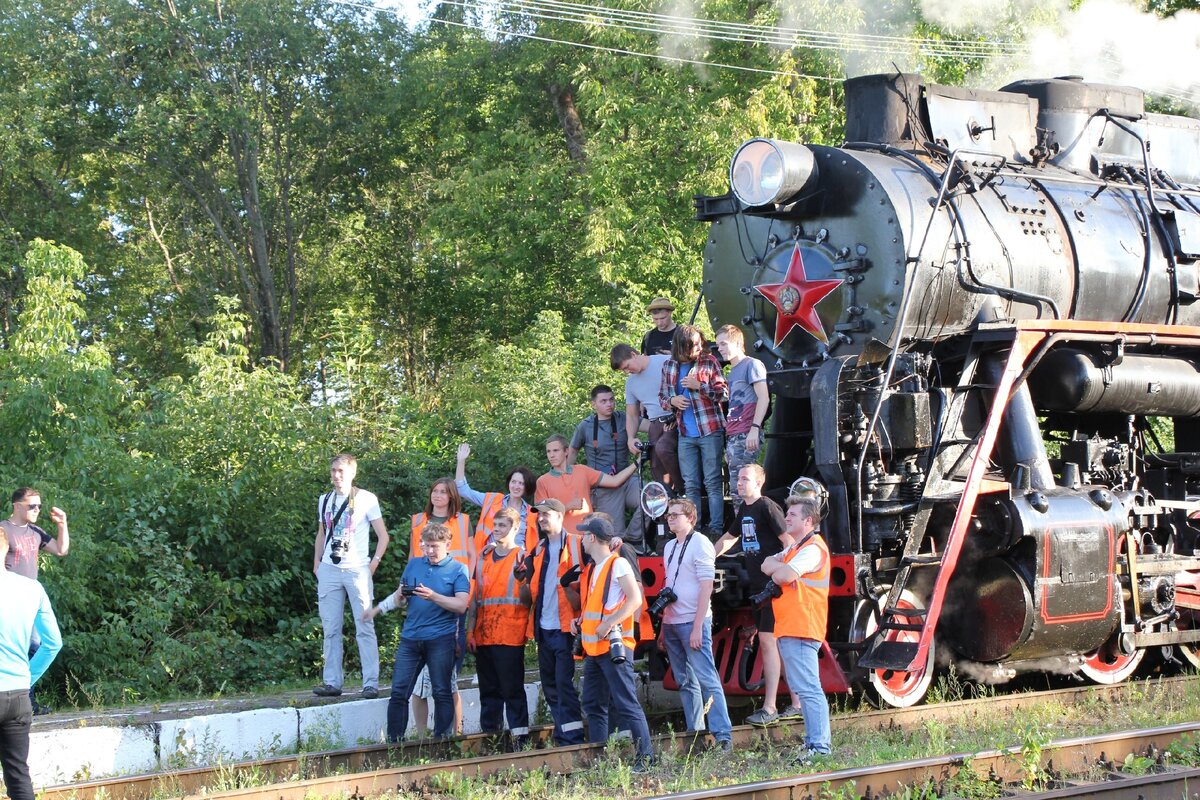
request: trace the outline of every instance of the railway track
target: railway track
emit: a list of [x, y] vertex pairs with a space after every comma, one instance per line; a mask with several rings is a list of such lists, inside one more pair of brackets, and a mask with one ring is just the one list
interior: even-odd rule
[[[1182, 769], [1157, 774], [1125, 777], [1113, 772], [1109, 765], [1122, 762], [1129, 754], [1139, 755], [1153, 748], [1163, 750], [1182, 736], [1200, 733], [1200, 721], [1180, 725], [1063, 740], [1042, 747], [1038, 766], [1049, 763], [1057, 774], [1092, 774], [1098, 781], [1046, 790], [1020, 788], [1030, 766], [1027, 754], [1017, 747], [974, 754], [959, 754], [890, 764], [801, 775], [786, 778], [658, 796], [651, 800], [795, 800], [799, 798], [826, 796], [847, 796], [846, 787], [852, 788], [851, 796], [882, 799], [920, 786], [937, 786], [957, 780], [957, 785], [991, 785], [1009, 797], [1036, 798], [1099, 797], [1177, 800], [1182, 797], [1200, 797], [1200, 768]], [[965, 781], [956, 773], [968, 769], [972, 774]]]
[[[495, 746], [493, 737], [475, 735], [439, 741], [412, 742], [394, 746], [380, 745], [273, 758], [158, 773], [95, 780], [44, 788], [39, 794], [45, 800], [154, 800], [203, 794], [209, 797], [266, 797], [288, 800], [343, 794], [367, 795], [425, 785], [438, 773], [455, 772], [468, 777], [484, 777], [511, 770], [526, 771], [542, 769], [564, 774], [588, 765], [603, 752], [601, 747], [591, 745], [538, 749], [516, 753], [488, 753]], [[1123, 697], [1134, 691], [1169, 691], [1196, 679], [1187, 676], [1105, 686], [1094, 686], [998, 696], [959, 702], [839, 715], [835, 721], [840, 730], [870, 732], [885, 729], [910, 729], [935, 721], [963, 721], [1058, 701], [1066, 705]], [[742, 725], [734, 728], [734, 747], [744, 746], [765, 735], [781, 741], [793, 737], [793, 727], [785, 724], [765, 731]], [[700, 744], [695, 737], [668, 734], [656, 737], [656, 750], [687, 750]], [[532, 735], [539, 746], [548, 743], [549, 728], [534, 728]]]

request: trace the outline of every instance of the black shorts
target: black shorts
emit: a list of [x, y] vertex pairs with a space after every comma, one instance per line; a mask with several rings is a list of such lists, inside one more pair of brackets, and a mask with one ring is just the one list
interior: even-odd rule
[[769, 602], [762, 607], [754, 611], [754, 618], [757, 629], [761, 633], [774, 633], [775, 625], [775, 617], [773, 611], [773, 603]]

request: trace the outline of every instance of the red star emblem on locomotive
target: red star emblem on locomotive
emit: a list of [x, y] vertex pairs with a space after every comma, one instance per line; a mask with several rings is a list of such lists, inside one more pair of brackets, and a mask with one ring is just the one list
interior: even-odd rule
[[845, 281], [831, 279], [811, 280], [807, 277], [799, 243], [796, 243], [783, 283], [758, 285], [752, 288], [775, 306], [777, 314], [775, 337], [775, 346], [781, 345], [785, 338], [798, 326], [823, 343], [828, 343], [828, 338], [815, 306]]

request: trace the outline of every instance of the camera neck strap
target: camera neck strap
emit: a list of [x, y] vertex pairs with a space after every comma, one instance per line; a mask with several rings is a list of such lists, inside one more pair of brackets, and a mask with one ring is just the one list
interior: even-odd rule
[[670, 586], [672, 589], [675, 585], [682, 565], [682, 561], [692, 538], [695, 534], [694, 528], [685, 538], [682, 546], [678, 546], [678, 541], [676, 538], [676, 547], [672, 553], [673, 558], [675, 562], [675, 569]]
[[[357, 493], [357, 487], [353, 487], [350, 494], [337, 511], [331, 520], [326, 530], [327, 537], [326, 550], [332, 546], [333, 533], [344, 512], [349, 508], [351, 509], [351, 520], [353, 516], [353, 502]], [[336, 495], [335, 492], [330, 492], [325, 497], [325, 502], [323, 503], [322, 518], [328, 512], [329, 504], [333, 503]]]

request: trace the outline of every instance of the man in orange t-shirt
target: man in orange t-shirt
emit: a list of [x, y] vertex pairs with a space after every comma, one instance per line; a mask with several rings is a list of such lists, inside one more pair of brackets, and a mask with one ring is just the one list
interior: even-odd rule
[[550, 468], [549, 472], [539, 477], [536, 482], [535, 503], [550, 498], [558, 499], [566, 509], [563, 526], [568, 533], [576, 534], [578, 524], [593, 511], [591, 492], [592, 487], [616, 488], [623, 485], [640, 466], [640, 459], [615, 474], [605, 474], [586, 466], [567, 464], [568, 440], [560, 434], [554, 434], [546, 440], [546, 455]]

